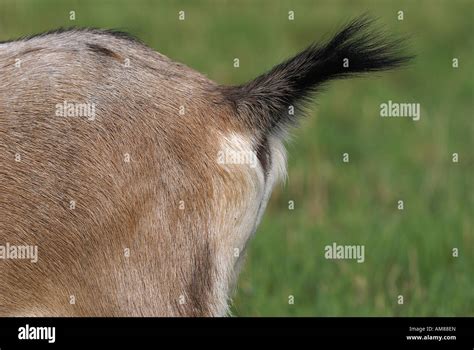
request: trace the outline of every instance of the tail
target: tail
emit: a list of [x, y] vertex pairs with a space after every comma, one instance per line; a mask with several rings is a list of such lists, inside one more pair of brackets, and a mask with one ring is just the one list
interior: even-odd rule
[[249, 126], [262, 132], [262, 134], [275, 133], [286, 129], [297, 121], [294, 110], [298, 110], [311, 95], [321, 89], [324, 84], [330, 80], [360, 75], [364, 73], [388, 70], [401, 66], [408, 62], [412, 57], [401, 54], [404, 40], [387, 38], [383, 33], [370, 29], [374, 21], [365, 15], [352, 21], [335, 35], [329, 42], [322, 44], [317, 43], [312, 45], [292, 58], [274, 67], [270, 71], [243, 85], [228, 88], [226, 95], [235, 106], [239, 114]]

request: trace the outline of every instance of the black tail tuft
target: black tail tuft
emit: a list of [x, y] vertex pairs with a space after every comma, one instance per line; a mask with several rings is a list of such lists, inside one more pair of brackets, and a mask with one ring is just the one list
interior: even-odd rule
[[334, 36], [329, 42], [322, 44], [314, 44], [290, 59], [276, 66], [268, 72], [258, 77], [245, 85], [229, 88], [227, 95], [236, 106], [239, 113], [251, 126], [260, 130], [265, 134], [283, 129], [296, 122], [295, 117], [289, 113], [290, 105], [298, 109], [299, 103], [307, 99], [312, 93], [316, 92], [329, 80], [348, 77], [370, 72], [387, 70], [401, 66], [408, 62], [412, 57], [401, 54], [404, 40], [391, 38], [378, 31], [370, 30], [374, 20], [364, 15], [352, 21]]

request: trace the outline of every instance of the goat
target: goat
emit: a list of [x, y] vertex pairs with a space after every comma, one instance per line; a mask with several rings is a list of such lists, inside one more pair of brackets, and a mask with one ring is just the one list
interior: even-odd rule
[[[229, 313], [228, 305], [248, 242], [256, 230], [275, 184], [285, 178], [286, 168], [285, 137], [298, 123], [304, 103], [328, 81], [401, 66], [411, 58], [402, 53], [402, 39], [387, 39], [372, 28], [372, 20], [365, 16], [352, 20], [327, 42], [315, 44], [248, 83], [238, 86], [223, 86], [151, 49], [137, 39], [120, 32], [95, 29], [59, 30], [0, 44], [0, 260], [0, 316], [223, 316]], [[37, 248], [37, 261], [26, 258], [34, 252]]]

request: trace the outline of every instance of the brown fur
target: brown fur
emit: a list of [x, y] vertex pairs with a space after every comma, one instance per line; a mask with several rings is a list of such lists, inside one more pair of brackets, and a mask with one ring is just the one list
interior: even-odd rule
[[[217, 315], [225, 312], [213, 290], [217, 272], [215, 256], [220, 237], [232, 232], [217, 232], [209, 221], [216, 209], [233, 210], [232, 202], [245, 198], [245, 185], [216, 194], [215, 181], [239, 182], [239, 173], [229, 174], [216, 163], [217, 139], [221, 133], [241, 129], [231, 119], [231, 110], [213, 83], [191, 69], [176, 63], [136, 42], [104, 34], [83, 32], [68, 32], [0, 45], [1, 82], [0, 90], [0, 243], [38, 245], [39, 261], [35, 264], [22, 260], [0, 260], [0, 315], [21, 315], [33, 309], [36, 315], [104, 316]], [[96, 102], [96, 120], [55, 116], [55, 105], [64, 101]], [[223, 196], [233, 198], [228, 204], [218, 199]], [[15, 58], [21, 59], [21, 68], [14, 67]], [[130, 58], [130, 67], [125, 67], [122, 58]], [[69, 209], [70, 200], [76, 200], [76, 209]], [[70, 294], [76, 297], [75, 306], [69, 303]], [[185, 115], [179, 115], [179, 106], [185, 106]], [[124, 248], [130, 248], [130, 257], [124, 257]], [[126, 153], [130, 154], [130, 163], [123, 161]], [[17, 153], [21, 155], [21, 162], [14, 161]]]

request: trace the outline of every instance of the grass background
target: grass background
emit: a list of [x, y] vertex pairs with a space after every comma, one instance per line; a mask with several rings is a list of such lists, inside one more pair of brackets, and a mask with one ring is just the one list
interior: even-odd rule
[[[0, 0], [0, 41], [60, 27], [85, 26], [122, 29], [130, 32], [161, 53], [190, 66], [222, 84], [240, 83], [251, 79], [314, 41], [331, 34], [340, 24], [366, 11], [379, 18], [389, 31], [411, 36], [411, 50], [418, 55], [412, 66], [404, 70], [355, 80], [335, 82], [311, 106], [311, 111], [289, 144], [289, 179], [285, 186], [276, 188], [262, 223], [250, 245], [248, 258], [240, 278], [232, 309], [234, 316], [432, 316], [474, 315], [474, 236], [473, 229], [474, 199], [473, 46], [474, 0], [381, 1], [325, 0], [206, 1], [18, 0]], [[379, 118], [379, 105], [388, 101], [421, 103], [421, 121], [415, 122], [407, 118]], [[334, 261], [324, 259], [324, 247], [331, 243], [365, 245], [365, 263], [359, 264], [352, 260]], [[342, 163], [342, 155], [346, 151], [350, 156], [350, 163]], [[178, 21], [179, 10], [185, 10], [186, 21]], [[405, 210], [397, 210], [397, 200], [404, 200]], [[452, 58], [459, 58], [459, 69], [452, 68]], [[76, 11], [76, 21], [69, 21], [69, 11]], [[295, 11], [295, 21], [288, 21], [289, 10]], [[240, 58], [240, 69], [233, 68], [233, 60]], [[459, 248], [459, 258], [452, 257], [452, 248]], [[404, 295], [404, 305], [397, 304], [397, 295]], [[396, 19], [399, 10], [404, 11], [404, 21]], [[459, 153], [459, 163], [452, 163], [452, 155]], [[294, 211], [288, 208], [289, 201], [294, 201]], [[294, 304], [289, 304], [289, 295], [294, 296]]]

